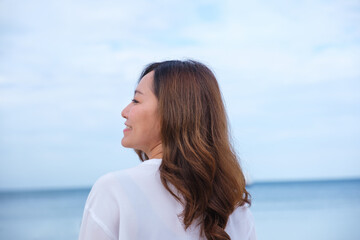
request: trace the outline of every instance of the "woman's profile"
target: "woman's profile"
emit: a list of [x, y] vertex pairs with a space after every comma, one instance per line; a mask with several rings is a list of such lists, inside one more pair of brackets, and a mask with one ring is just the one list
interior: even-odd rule
[[94, 185], [86, 202], [79, 239], [84, 240], [128, 239], [132, 240], [143, 239], [152, 240], [167, 239], [171, 240], [184, 239], [256, 239], [253, 217], [249, 209], [250, 203], [250, 196], [246, 189], [244, 176], [230, 141], [226, 114], [220, 90], [216, 78], [209, 68], [198, 62], [189, 60], [185, 61], [175, 61], [156, 62], [147, 66], [142, 73], [134, 94], [134, 99], [122, 112], [122, 116], [126, 119], [122, 146], [135, 149], [142, 163], [130, 169], [110, 173], [100, 178]]

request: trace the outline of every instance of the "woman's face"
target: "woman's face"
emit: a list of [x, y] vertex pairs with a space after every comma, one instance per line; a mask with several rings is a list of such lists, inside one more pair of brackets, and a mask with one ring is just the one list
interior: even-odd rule
[[134, 98], [131, 103], [124, 108], [121, 115], [126, 119], [125, 123], [126, 127], [123, 131], [124, 135], [122, 140], [122, 144], [124, 147], [131, 148], [143, 151], [151, 158], [151, 152], [161, 144], [160, 125], [160, 120], [158, 112], [158, 101], [153, 92], [153, 82], [154, 72], [152, 71], [144, 76], [139, 83], [135, 91]]

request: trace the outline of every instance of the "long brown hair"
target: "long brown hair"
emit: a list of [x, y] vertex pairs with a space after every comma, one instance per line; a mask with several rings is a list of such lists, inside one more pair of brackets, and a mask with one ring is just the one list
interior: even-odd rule
[[[216, 78], [209, 68], [198, 62], [190, 60], [186, 61], [169, 61], [154, 63], [147, 66], [141, 75], [140, 79], [148, 73], [154, 70], [154, 82], [153, 91], [158, 99], [161, 122], [161, 131], [163, 151], [163, 158], [159, 169], [162, 183], [173, 196], [185, 206], [181, 216], [186, 229], [195, 221], [200, 222], [201, 234], [205, 234], [207, 239], [230, 239], [229, 235], [224, 230], [226, 226], [229, 216], [237, 206], [251, 203], [250, 196], [245, 187], [245, 179], [237, 158], [229, 139], [227, 118], [219, 87]], [[138, 155], [142, 161], [148, 159], [145, 153], [137, 150]], [[177, 193], [172, 191], [169, 185], [175, 186]]]

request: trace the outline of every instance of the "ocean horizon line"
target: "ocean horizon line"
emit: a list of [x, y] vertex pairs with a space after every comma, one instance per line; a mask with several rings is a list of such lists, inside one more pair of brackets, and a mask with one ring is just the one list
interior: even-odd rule
[[[257, 186], [262, 185], [262, 186], [271, 185], [275, 185], [308, 184], [334, 183], [355, 182], [360, 182], [360, 177], [351, 177], [353, 178], [325, 179], [300, 179], [278, 180], [271, 180], [253, 181], [249, 184], [247, 184], [247, 187]], [[47, 193], [54, 192], [52, 193], [73, 192], [85, 192], [90, 190], [92, 186], [76, 186], [72, 187], [65, 187], [43, 188], [23, 188], [25, 189], [17, 188], [8, 188], [0, 189], [0, 195], [13, 194], [22, 193], [26, 194], [27, 193]]]

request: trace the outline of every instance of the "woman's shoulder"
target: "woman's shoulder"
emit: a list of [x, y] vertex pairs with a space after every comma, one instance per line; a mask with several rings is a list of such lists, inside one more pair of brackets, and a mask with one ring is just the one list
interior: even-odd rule
[[120, 175], [122, 171], [113, 171], [115, 172], [110, 172], [103, 175], [96, 180], [92, 188], [92, 191], [96, 191], [105, 189], [109, 189], [113, 187], [118, 184], [118, 180], [117, 180], [119, 173]]
[[119, 192], [120, 183], [119, 183], [117, 175], [118, 175], [120, 171], [116, 172], [111, 172], [101, 176], [94, 183], [88, 196], [86, 207], [94, 206], [93, 205], [97, 203], [95, 202], [100, 202], [109, 199], [113, 199]]
[[256, 238], [251, 238], [249, 237], [255, 234], [255, 227], [254, 218], [250, 209], [248, 205], [246, 203], [245, 205], [237, 207], [234, 211], [229, 217], [228, 223], [226, 229], [226, 230], [230, 236], [234, 239], [254, 239]]
[[233, 214], [236, 213], [234, 214], [238, 213], [236, 214], [246, 215], [248, 217], [252, 217], [252, 215], [249, 204], [245, 203], [244, 205], [236, 207], [233, 213]]
[[93, 209], [93, 211], [103, 211], [104, 206], [111, 206], [111, 208], [120, 210], [122, 206], [128, 205], [128, 199], [137, 199], [144, 192], [148, 189], [155, 189], [160, 181], [155, 170], [159, 168], [142, 163], [135, 167], [118, 171], [110, 172], [98, 178], [92, 187], [87, 200], [85, 208], [89, 209]]
[[252, 213], [248, 204], [243, 204], [245, 205], [239, 206], [237, 207], [230, 216], [231, 220], [238, 222], [252, 223], [254, 221]]
[[115, 190], [118, 192], [122, 185], [128, 181], [132, 181], [136, 179], [152, 177], [156, 174], [160, 164], [162, 160], [158, 159], [152, 159], [141, 163], [134, 167], [126, 169], [110, 172], [105, 174], [98, 178], [92, 188], [92, 191], [107, 191]]

